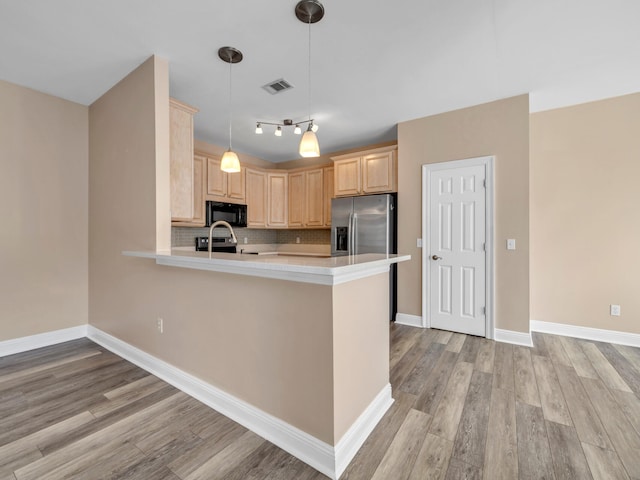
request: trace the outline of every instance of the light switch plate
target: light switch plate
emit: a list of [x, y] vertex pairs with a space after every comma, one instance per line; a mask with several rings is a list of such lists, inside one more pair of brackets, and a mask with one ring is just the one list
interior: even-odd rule
[[417, 248], [422, 248], [422, 238], [417, 238]]
[[507, 239], [507, 249], [510, 250], [516, 250], [516, 240], [514, 239]]

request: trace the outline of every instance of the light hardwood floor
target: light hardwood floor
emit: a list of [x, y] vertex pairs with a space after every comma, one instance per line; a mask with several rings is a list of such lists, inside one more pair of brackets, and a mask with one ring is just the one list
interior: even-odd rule
[[[391, 378], [395, 402], [342, 476], [342, 480], [371, 479], [640, 479], [640, 349], [534, 333], [535, 348], [519, 347], [455, 333], [391, 325]], [[0, 480], [49, 479], [259, 479], [322, 479], [326, 478], [284, 451], [149, 374], [85, 339], [11, 356], [0, 358]]]

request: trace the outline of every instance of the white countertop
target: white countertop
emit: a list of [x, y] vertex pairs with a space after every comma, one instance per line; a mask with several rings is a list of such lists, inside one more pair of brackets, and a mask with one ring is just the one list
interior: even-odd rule
[[123, 251], [123, 255], [128, 256], [155, 259], [157, 264], [161, 265], [278, 279], [324, 285], [336, 285], [388, 271], [391, 264], [410, 260], [410, 255], [364, 254], [360, 255], [331, 257], [324, 257], [293, 255], [260, 255], [221, 253], [212, 253], [209, 259], [209, 252], [199, 252], [174, 249], [170, 252], [157, 252]]

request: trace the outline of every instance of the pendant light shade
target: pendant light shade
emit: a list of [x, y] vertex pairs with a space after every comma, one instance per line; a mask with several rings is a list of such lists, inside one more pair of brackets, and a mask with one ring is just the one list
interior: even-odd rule
[[220, 167], [222, 171], [229, 173], [236, 173], [241, 171], [239, 159], [236, 153], [228, 149], [223, 155], [221, 161], [221, 165]]
[[320, 150], [316, 134], [310, 129], [305, 131], [302, 137], [299, 148], [299, 153], [301, 156], [306, 158], [311, 157], [316, 157], [320, 156]]
[[[299, 0], [295, 8], [295, 14], [298, 20], [307, 25], [308, 29], [308, 63], [307, 67], [308, 79], [308, 116], [306, 120], [298, 119], [285, 119], [281, 122], [257, 121], [255, 134], [263, 134], [262, 125], [268, 125], [275, 126], [275, 136], [279, 137], [283, 135], [283, 127], [294, 126], [293, 133], [297, 135], [302, 134], [306, 123], [306, 128], [299, 144], [299, 154], [303, 157], [320, 157], [320, 151], [318, 139], [315, 133], [318, 131], [318, 127], [311, 115], [312, 96], [311, 53], [311, 25], [320, 21], [324, 15], [324, 7], [319, 0]], [[293, 86], [283, 79], [280, 79], [263, 86], [268, 92], [274, 94]]]
[[220, 168], [223, 172], [232, 173], [236, 173], [241, 171], [239, 159], [236, 153], [232, 151], [232, 79], [231, 75], [232, 69], [232, 64], [241, 62], [243, 58], [242, 52], [232, 47], [227, 46], [219, 49], [218, 54], [219, 58], [229, 64], [229, 148], [223, 155], [221, 161]]
[[299, 146], [299, 154], [303, 157], [316, 157], [320, 156], [320, 150], [318, 140], [313, 127], [313, 121], [311, 118], [311, 25], [321, 20], [324, 15], [324, 8], [319, 0], [300, 0], [296, 6], [295, 11], [296, 17], [302, 22], [308, 24], [308, 100], [309, 114], [308, 127], [301, 139]]

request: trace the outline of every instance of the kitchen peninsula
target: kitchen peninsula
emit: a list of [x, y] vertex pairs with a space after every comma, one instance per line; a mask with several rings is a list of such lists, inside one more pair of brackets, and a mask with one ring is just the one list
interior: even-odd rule
[[410, 255], [399, 255], [369, 254], [329, 257], [312, 255], [288, 254], [279, 254], [272, 252], [268, 255], [260, 255], [256, 256], [243, 254], [199, 252], [174, 249], [169, 253], [124, 251], [122, 255], [145, 258], [154, 258], [157, 264], [161, 265], [269, 278], [324, 285], [336, 285], [382, 273], [388, 272], [391, 264], [410, 260]]
[[[338, 477], [392, 402], [389, 380], [388, 287], [390, 265], [411, 258], [405, 255], [369, 254], [328, 258], [274, 255], [266, 256], [219, 253], [197, 252], [173, 249], [170, 253], [142, 252], [122, 252], [133, 263], [155, 260], [155, 275], [169, 275], [175, 285], [173, 292], [179, 304], [185, 305], [179, 279], [190, 277], [189, 285], [199, 285], [200, 302], [210, 305], [209, 315], [201, 320], [192, 353], [200, 352], [202, 369], [192, 373], [220, 395], [232, 397], [231, 403], [242, 406], [239, 413], [214, 400], [207, 403], [298, 457], [332, 478]], [[189, 303], [194, 301], [193, 292], [189, 292]], [[206, 361], [216, 363], [209, 368]]]
[[358, 256], [334, 258], [313, 258], [273, 255], [214, 254], [211, 260], [204, 254], [171, 249], [169, 63], [153, 56], [96, 101], [90, 108], [89, 229], [89, 338], [167, 381], [301, 459], [333, 479], [338, 477], [392, 401], [389, 377], [388, 265], [409, 257]]

